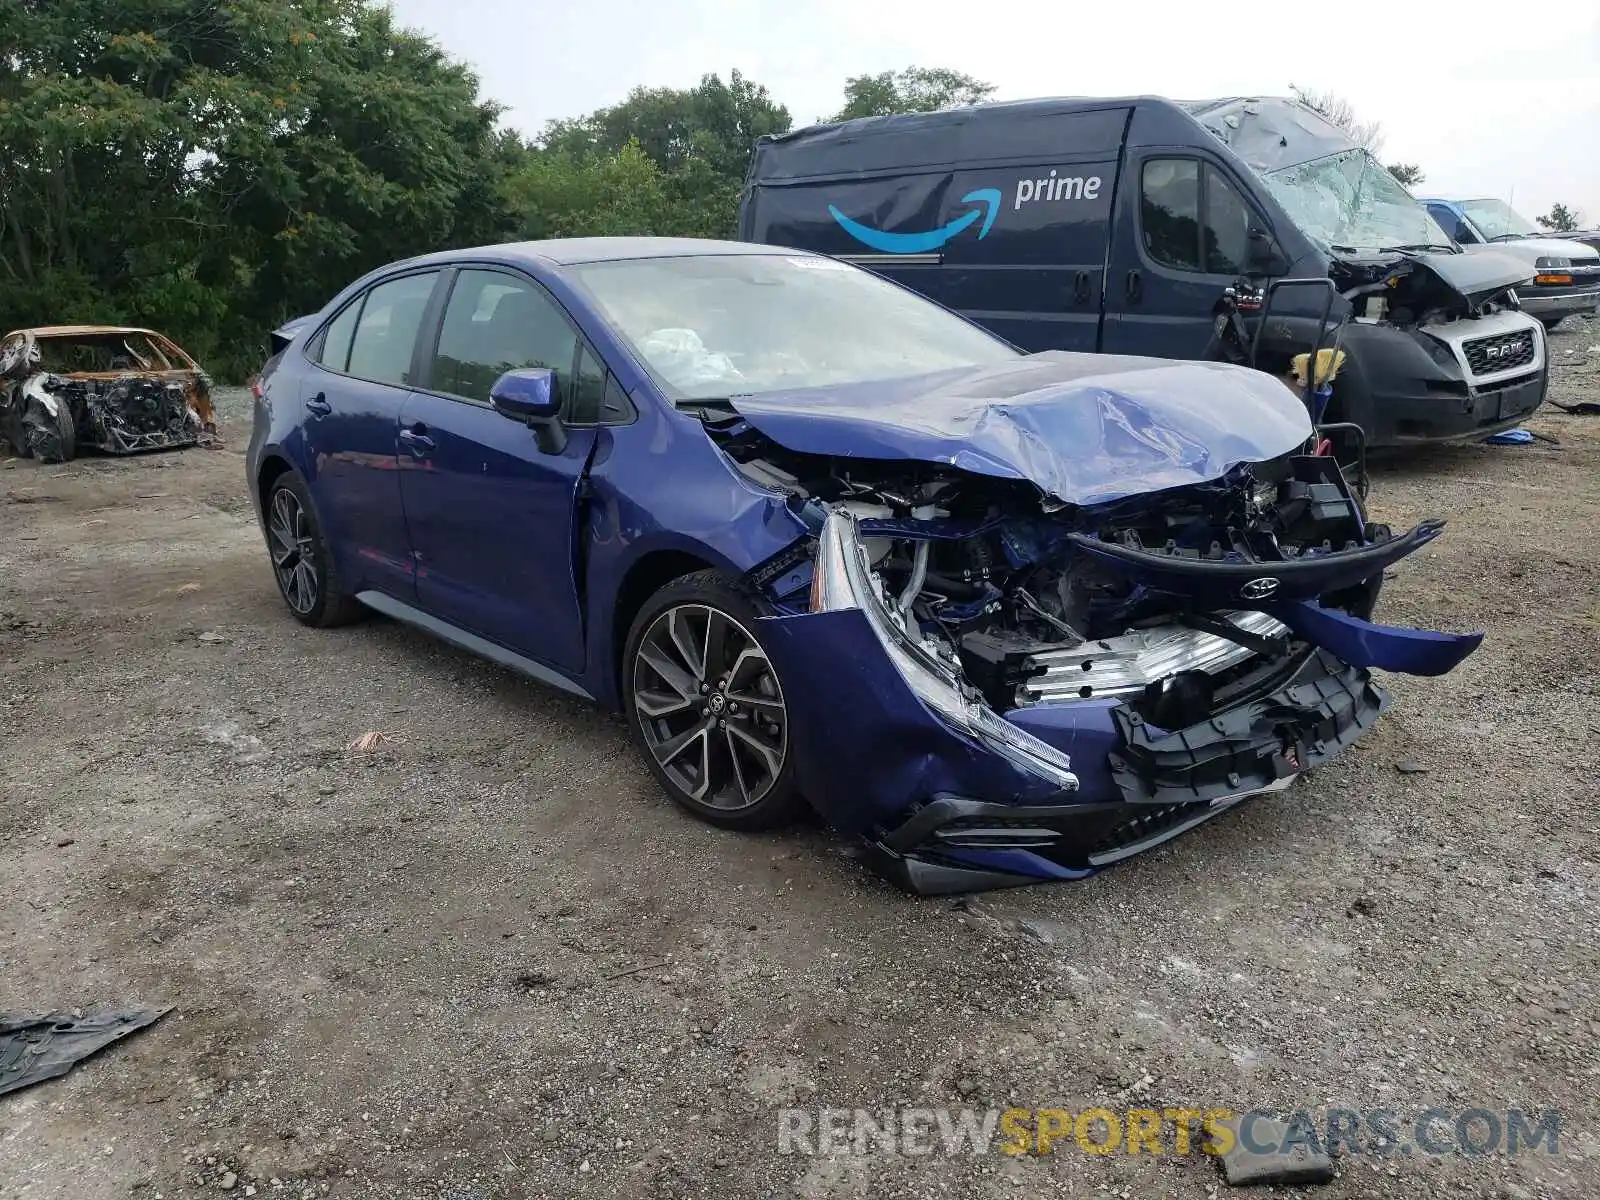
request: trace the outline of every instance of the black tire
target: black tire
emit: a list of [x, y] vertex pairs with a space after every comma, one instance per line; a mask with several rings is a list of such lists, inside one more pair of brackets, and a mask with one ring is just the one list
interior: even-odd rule
[[334, 565], [303, 478], [291, 469], [274, 479], [267, 492], [263, 508], [264, 533], [273, 573], [283, 598], [292, 615], [305, 626], [324, 628], [344, 624], [361, 617], [364, 607], [341, 588]]
[[52, 397], [50, 407], [39, 397], [31, 397], [26, 400], [21, 419], [22, 435], [27, 454], [44, 463], [59, 463], [71, 461], [75, 457], [76, 433], [71, 405], [64, 399]]
[[721, 827], [749, 831], [774, 828], [794, 822], [807, 811], [794, 778], [794, 750], [782, 686], [756, 631], [766, 606], [734, 577], [719, 571], [703, 571], [681, 577], [659, 590], [644, 604], [632, 623], [622, 662], [622, 697], [628, 721], [654, 774], [670, 797], [693, 815]]

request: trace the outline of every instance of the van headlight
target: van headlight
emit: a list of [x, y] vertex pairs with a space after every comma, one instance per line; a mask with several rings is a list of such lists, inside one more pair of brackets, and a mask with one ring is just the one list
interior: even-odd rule
[[907, 633], [889, 613], [881, 588], [873, 575], [853, 517], [847, 511], [830, 509], [819, 538], [811, 596], [812, 612], [858, 609], [865, 615], [888, 658], [919, 700], [942, 720], [1019, 767], [1067, 791], [1076, 791], [1080, 785], [1067, 754], [1005, 721], [978, 698], [953, 665], [943, 661]]

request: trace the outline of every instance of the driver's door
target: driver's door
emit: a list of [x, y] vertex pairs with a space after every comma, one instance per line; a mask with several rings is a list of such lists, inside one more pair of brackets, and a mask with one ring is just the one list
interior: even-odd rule
[[1214, 334], [1213, 309], [1225, 289], [1247, 272], [1252, 224], [1265, 225], [1226, 173], [1212, 161], [1185, 151], [1150, 151], [1130, 162], [1118, 193], [1100, 349], [1105, 353], [1189, 359], [1205, 358]]
[[531, 279], [498, 269], [474, 268], [457, 271], [443, 311], [423, 388], [413, 393], [399, 416], [399, 476], [416, 569], [417, 603], [430, 614], [538, 661], [575, 673], [584, 666], [584, 627], [576, 580], [578, 495], [597, 435], [593, 425], [570, 427], [564, 450], [546, 455], [527, 426], [495, 412], [488, 401], [491, 384], [507, 369], [536, 366], [553, 368], [564, 411], [570, 416], [586, 373], [599, 364], [559, 305]]

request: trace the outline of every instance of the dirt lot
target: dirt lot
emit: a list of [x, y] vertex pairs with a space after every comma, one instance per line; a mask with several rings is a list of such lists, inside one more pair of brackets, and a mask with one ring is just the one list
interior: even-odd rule
[[[0, 1099], [0, 1198], [90, 1200], [231, 1194], [270, 1197], [1207, 1197], [1220, 1185], [1207, 1156], [1086, 1155], [1069, 1140], [1048, 1156], [779, 1156], [779, 1107], [1206, 1107], [1562, 1110], [1558, 1155], [1344, 1157], [1325, 1197], [1591, 1197], [1600, 1192], [1600, 810], [1600, 418], [1541, 413], [1530, 426], [1561, 445], [1457, 448], [1383, 467], [1374, 511], [1396, 526], [1443, 514], [1447, 534], [1400, 568], [1385, 594], [1386, 619], [1489, 632], [1482, 650], [1446, 679], [1395, 679], [1395, 707], [1374, 733], [1330, 769], [1092, 881], [949, 901], [911, 900], [875, 880], [823, 829], [741, 838], [685, 819], [658, 794], [618, 723], [387, 621], [316, 633], [290, 621], [277, 595], [241, 480], [246, 427], [236, 406], [224, 448], [58, 467], [0, 463], [0, 1012], [140, 1003], [176, 1006], [168, 1019], [57, 1081]], [[1553, 338], [1557, 398], [1600, 400], [1600, 322]], [[368, 729], [391, 737], [371, 755], [344, 749]]]

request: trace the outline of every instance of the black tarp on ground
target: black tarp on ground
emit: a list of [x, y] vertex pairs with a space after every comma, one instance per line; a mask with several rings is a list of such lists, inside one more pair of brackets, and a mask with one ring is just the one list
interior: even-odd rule
[[0, 1014], [0, 1095], [67, 1074], [73, 1066], [107, 1046], [153, 1024], [172, 1009], [158, 1009], [109, 1011], [78, 1017], [65, 1013], [35, 1016]]

